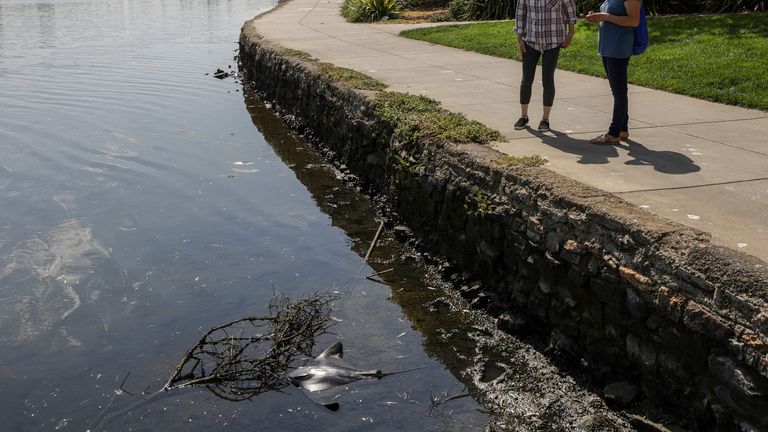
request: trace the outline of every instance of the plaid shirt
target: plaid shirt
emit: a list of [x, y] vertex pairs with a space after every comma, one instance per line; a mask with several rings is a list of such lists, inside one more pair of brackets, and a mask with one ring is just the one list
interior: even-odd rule
[[515, 32], [523, 36], [524, 41], [537, 50], [542, 51], [560, 46], [565, 40], [567, 33], [567, 24], [577, 22], [575, 0], [518, 0], [516, 14], [516, 25]]

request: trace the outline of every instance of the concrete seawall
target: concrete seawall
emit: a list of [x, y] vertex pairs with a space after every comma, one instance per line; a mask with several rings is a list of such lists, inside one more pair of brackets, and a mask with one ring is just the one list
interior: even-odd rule
[[502, 153], [477, 144], [403, 145], [374, 116], [373, 92], [359, 91], [325, 81], [313, 63], [285, 55], [281, 47], [260, 38], [249, 21], [240, 37], [240, 63], [246, 76], [295, 128], [309, 133], [330, 161], [347, 166], [371, 191], [385, 196], [399, 217], [421, 238], [424, 245], [443, 255], [478, 282], [462, 286], [462, 295], [498, 318], [499, 328], [518, 334], [537, 333], [547, 338], [552, 353], [581, 361], [599, 382], [608, 383], [622, 377], [640, 384], [643, 395], [674, 411], [687, 413], [691, 425], [706, 430], [768, 430], [768, 268], [761, 260], [711, 244], [707, 234], [652, 215], [618, 198], [545, 169], [505, 165]]

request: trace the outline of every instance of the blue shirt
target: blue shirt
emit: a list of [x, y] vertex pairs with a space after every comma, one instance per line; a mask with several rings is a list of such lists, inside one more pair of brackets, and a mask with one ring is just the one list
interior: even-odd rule
[[[604, 21], [599, 23], [598, 51], [601, 56], [615, 58], [628, 58], [633, 55], [634, 31], [634, 27], [625, 27]], [[628, 16], [623, 0], [606, 0], [600, 7], [600, 12], [606, 12], [612, 15], [619, 16]]]

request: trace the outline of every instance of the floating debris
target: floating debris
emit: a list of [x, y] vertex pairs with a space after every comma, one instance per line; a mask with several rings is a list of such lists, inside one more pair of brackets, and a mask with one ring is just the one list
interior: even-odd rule
[[190, 349], [179, 363], [175, 371], [163, 388], [164, 391], [193, 386], [205, 387], [210, 391], [223, 399], [235, 401], [247, 400], [267, 391], [280, 390], [290, 385], [286, 373], [290, 364], [300, 356], [311, 356], [316, 337], [325, 333], [332, 324], [330, 317], [332, 302], [339, 297], [333, 294], [316, 293], [307, 297], [294, 300], [286, 296], [275, 296], [269, 304], [269, 315], [245, 317], [211, 329]]
[[230, 75], [230, 73], [225, 71], [221, 69], [217, 69], [213, 74], [214, 77], [219, 79], [223, 79], [229, 77]]

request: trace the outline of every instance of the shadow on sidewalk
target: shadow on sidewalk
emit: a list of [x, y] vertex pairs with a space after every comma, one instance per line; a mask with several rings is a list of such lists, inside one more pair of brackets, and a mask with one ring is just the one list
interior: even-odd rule
[[617, 145], [616, 147], [628, 150], [628, 156], [635, 158], [624, 163], [627, 165], [652, 165], [657, 172], [668, 174], [686, 174], [700, 171], [701, 169], [694, 161], [687, 156], [681, 153], [666, 150], [658, 151], [649, 149], [641, 144], [632, 140], [629, 140], [624, 143]]
[[643, 166], [652, 166], [658, 172], [666, 174], [686, 174], [700, 171], [701, 169], [694, 161], [684, 154], [667, 150], [658, 151], [650, 149], [635, 141], [629, 140], [617, 145], [598, 145], [590, 144], [588, 140], [575, 139], [564, 133], [553, 130], [549, 133], [541, 133], [531, 128], [527, 128], [531, 134], [540, 138], [544, 144], [563, 152], [577, 155], [581, 157], [577, 162], [581, 164], [607, 164], [610, 158], [619, 156], [618, 149], [628, 150], [628, 154], [632, 159], [625, 162], [626, 165]]
[[581, 164], [607, 164], [612, 157], [618, 157], [618, 152], [614, 146], [606, 145], [594, 145], [585, 140], [575, 139], [562, 132], [551, 130], [550, 133], [541, 133], [532, 128], [528, 128], [530, 133], [540, 138], [544, 144], [563, 152], [577, 155], [582, 157], [577, 162]]

